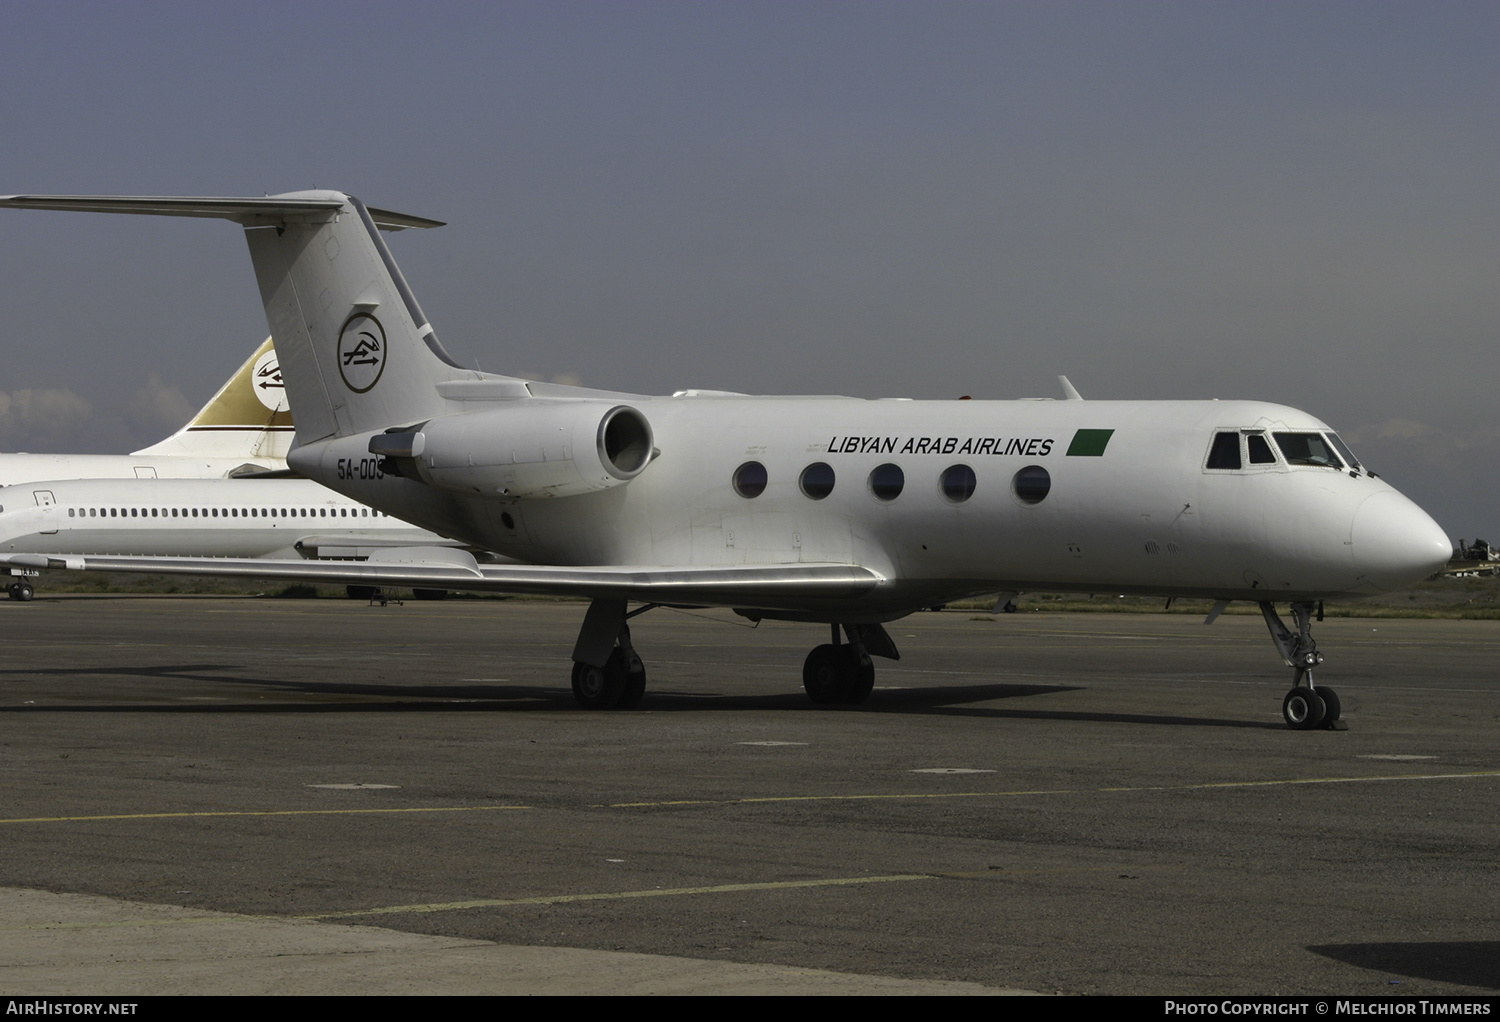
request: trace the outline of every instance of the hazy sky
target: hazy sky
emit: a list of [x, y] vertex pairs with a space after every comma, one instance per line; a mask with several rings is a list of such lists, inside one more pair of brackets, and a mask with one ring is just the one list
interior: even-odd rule
[[[451, 225], [391, 236], [391, 247], [448, 350], [481, 368], [655, 394], [687, 387], [872, 396], [1055, 397], [1061, 372], [1088, 398], [1257, 398], [1300, 406], [1338, 427], [1365, 461], [1430, 510], [1453, 536], [1500, 538], [1496, 343], [1500, 324], [1500, 3], [787, 2], [27, 3], [0, 1], [0, 192], [253, 195], [324, 186]], [[0, 231], [0, 449], [127, 451], [164, 435], [213, 392], [266, 332], [241, 231], [223, 222], [2, 211]]]

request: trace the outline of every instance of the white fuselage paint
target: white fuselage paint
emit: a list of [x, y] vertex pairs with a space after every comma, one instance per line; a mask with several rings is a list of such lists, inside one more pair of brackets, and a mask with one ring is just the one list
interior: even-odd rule
[[0, 489], [0, 553], [102, 554], [307, 559], [320, 556], [354, 557], [395, 545], [420, 545], [444, 542], [431, 533], [371, 509], [311, 481], [298, 479], [121, 480], [88, 479], [32, 482]]
[[223, 479], [234, 470], [250, 465], [270, 471], [285, 468], [284, 462], [278, 459], [243, 457], [220, 458], [185, 455], [92, 455], [9, 453], [0, 455], [0, 487], [16, 485], [36, 481], [88, 479]]
[[[928, 603], [997, 591], [1074, 590], [1280, 601], [1366, 595], [1407, 586], [1441, 567], [1448, 554], [1448, 540], [1425, 513], [1383, 481], [1363, 471], [1274, 463], [1225, 472], [1204, 467], [1215, 431], [1256, 429], [1331, 432], [1323, 422], [1293, 408], [1257, 402], [943, 401], [722, 397], [622, 398], [649, 420], [659, 454], [635, 479], [596, 492], [542, 499], [508, 499], [497, 493], [458, 495], [380, 471], [368, 452], [369, 433], [316, 443], [293, 452], [289, 462], [306, 474], [369, 505], [525, 562], [568, 565], [724, 565], [832, 562], [863, 565], [891, 581], [860, 601], [860, 616], [892, 617]], [[1027, 505], [1011, 489], [1017, 469], [1045, 467], [1052, 481], [1046, 499]], [[814, 461], [833, 466], [837, 483], [825, 500], [811, 500], [799, 490], [798, 475]], [[955, 463], [970, 466], [978, 481], [971, 498], [958, 504], [940, 492], [939, 475]], [[730, 483], [737, 466], [751, 459], [765, 465], [769, 483], [759, 497], [740, 497]], [[906, 481], [899, 497], [882, 502], [867, 483], [871, 470], [885, 462], [901, 467]], [[1068, 455], [1079, 430], [1112, 430], [1102, 456]]]

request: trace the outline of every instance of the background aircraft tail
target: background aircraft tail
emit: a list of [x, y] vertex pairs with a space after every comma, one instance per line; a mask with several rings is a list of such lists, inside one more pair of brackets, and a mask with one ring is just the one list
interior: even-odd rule
[[189, 422], [172, 435], [155, 444], [133, 453], [140, 456], [187, 456], [212, 459], [243, 458], [284, 460], [290, 446], [294, 427], [272, 339], [268, 337]]

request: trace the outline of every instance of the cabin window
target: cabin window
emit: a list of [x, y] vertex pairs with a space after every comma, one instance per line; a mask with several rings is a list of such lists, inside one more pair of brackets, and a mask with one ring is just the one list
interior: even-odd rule
[[732, 484], [736, 492], [742, 497], [752, 499], [764, 492], [768, 481], [768, 474], [763, 464], [755, 461], [749, 461], [739, 466], [733, 473]]
[[818, 462], [807, 466], [802, 472], [799, 478], [799, 487], [806, 496], [814, 500], [824, 499], [830, 494], [835, 484], [835, 474], [833, 468], [826, 463]]
[[967, 501], [975, 491], [977, 484], [976, 476], [970, 465], [958, 464], [945, 469], [940, 478], [940, 488], [944, 497], [955, 504]]
[[1274, 433], [1273, 437], [1283, 456], [1289, 464], [1338, 468], [1342, 468], [1342, 462], [1332, 448], [1319, 433]]
[[1242, 466], [1239, 432], [1224, 431], [1215, 434], [1208, 457], [1206, 468], [1214, 470], [1239, 470]]
[[871, 491], [878, 500], [889, 502], [899, 496], [904, 487], [904, 472], [899, 466], [891, 463], [884, 463], [872, 470], [868, 478], [868, 484]]
[[69, 507], [69, 517], [75, 517], [75, 509]]
[[1050, 493], [1050, 474], [1043, 466], [1028, 466], [1017, 471], [1013, 478], [1012, 487], [1015, 496], [1025, 504], [1032, 505], [1040, 503]]

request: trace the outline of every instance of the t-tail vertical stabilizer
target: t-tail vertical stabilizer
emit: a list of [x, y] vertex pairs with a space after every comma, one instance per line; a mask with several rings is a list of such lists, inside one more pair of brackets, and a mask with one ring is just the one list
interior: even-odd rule
[[12, 195], [0, 197], [0, 207], [218, 218], [242, 224], [246, 233], [267, 317], [285, 375], [286, 394], [295, 413], [298, 444], [411, 424], [449, 410], [436, 385], [446, 381], [473, 380], [481, 374], [459, 368], [442, 348], [380, 236], [379, 230], [442, 226], [441, 222], [367, 207], [356, 198], [337, 191], [305, 191], [258, 198]]

